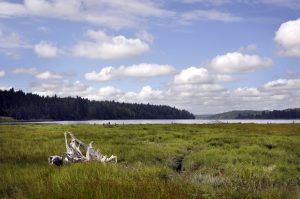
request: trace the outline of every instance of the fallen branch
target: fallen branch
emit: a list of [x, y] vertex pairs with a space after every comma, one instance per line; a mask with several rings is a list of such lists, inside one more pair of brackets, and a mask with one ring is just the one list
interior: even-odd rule
[[[87, 162], [93, 160], [99, 161], [103, 163], [114, 161], [117, 163], [117, 156], [113, 155], [111, 155], [108, 159], [107, 155], [103, 155], [99, 150], [95, 150], [92, 144], [94, 142], [90, 142], [88, 145], [83, 142], [77, 138], [71, 133], [69, 132], [65, 132], [64, 135], [65, 139], [66, 153], [65, 153], [61, 156], [56, 155], [52, 156], [49, 156], [48, 161], [50, 165], [55, 165], [60, 166], [66, 164], [74, 163], [79, 162]], [[71, 142], [69, 144], [68, 141], [68, 134], [71, 138]], [[80, 149], [81, 147], [84, 152], [85, 150], [85, 157], [83, 154]]]

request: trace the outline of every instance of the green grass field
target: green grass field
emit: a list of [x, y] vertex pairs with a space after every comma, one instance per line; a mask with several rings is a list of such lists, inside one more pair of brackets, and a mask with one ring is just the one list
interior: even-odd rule
[[[99, 125], [0, 125], [0, 198], [137, 198], [141, 199], [148, 198], [256, 198], [300, 198], [300, 124], [222, 124], [200, 125], [183, 125], [171, 124], [169, 125], [121, 125], [106, 127]], [[94, 141], [95, 148], [99, 148], [102, 153], [109, 155], [113, 154], [118, 156], [119, 163], [104, 165], [98, 162], [80, 163], [59, 167], [52, 167], [48, 165], [47, 159], [49, 155], [61, 155], [65, 150], [63, 131], [70, 131], [78, 138], [87, 143]]]

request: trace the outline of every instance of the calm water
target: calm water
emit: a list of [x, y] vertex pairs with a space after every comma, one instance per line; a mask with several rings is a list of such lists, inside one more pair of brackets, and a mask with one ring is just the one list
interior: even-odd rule
[[3, 124], [109, 124], [107, 123], [114, 124], [176, 124], [208, 124], [227, 123], [247, 123], [266, 124], [270, 123], [275, 124], [279, 124], [296, 123], [300, 123], [300, 119], [294, 120], [234, 120], [209, 120], [189, 119], [185, 119], [181, 120], [98, 120], [76, 121], [53, 121], [31, 122], [12, 122], [0, 123]]

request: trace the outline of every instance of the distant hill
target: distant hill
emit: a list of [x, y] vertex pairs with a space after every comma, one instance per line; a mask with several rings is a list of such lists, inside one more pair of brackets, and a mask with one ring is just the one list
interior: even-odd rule
[[78, 97], [75, 98], [71, 97], [66, 97], [62, 98], [57, 96], [51, 97], [45, 97], [30, 93], [25, 93], [22, 91], [14, 91], [14, 89], [7, 90], [0, 90], [0, 116], [20, 120], [34, 120], [38, 119], [47, 120], [78, 120], [101, 119], [195, 119], [194, 115], [185, 110], [180, 110], [174, 107], [162, 105], [157, 105], [130, 103], [121, 103], [113, 101], [92, 101]]
[[241, 119], [243, 118], [248, 119], [254, 116], [258, 115], [262, 113], [262, 111], [245, 110], [238, 110], [234, 111], [231, 111], [218, 114], [213, 115], [212, 118], [215, 119]]
[[198, 119], [300, 119], [300, 108], [292, 108], [294, 109], [276, 110], [271, 111], [267, 110], [258, 110], [260, 111], [254, 110], [239, 110], [226, 112], [217, 114], [209, 115], [196, 115], [197, 120]]

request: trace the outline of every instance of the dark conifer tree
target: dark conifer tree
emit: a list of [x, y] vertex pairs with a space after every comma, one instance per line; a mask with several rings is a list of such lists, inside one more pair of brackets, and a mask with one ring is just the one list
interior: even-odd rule
[[15, 91], [13, 88], [7, 91], [5, 89], [4, 91], [0, 90], [0, 116], [6, 116], [21, 120], [40, 119], [63, 120], [77, 120], [100, 119], [193, 119], [194, 115], [185, 110], [181, 110], [168, 106], [144, 104], [139, 104], [121, 103], [113, 101], [91, 101], [78, 97], [74, 98], [70, 97], [61, 98], [55, 95], [54, 97], [43, 97], [35, 94], [25, 93], [22, 91]]

